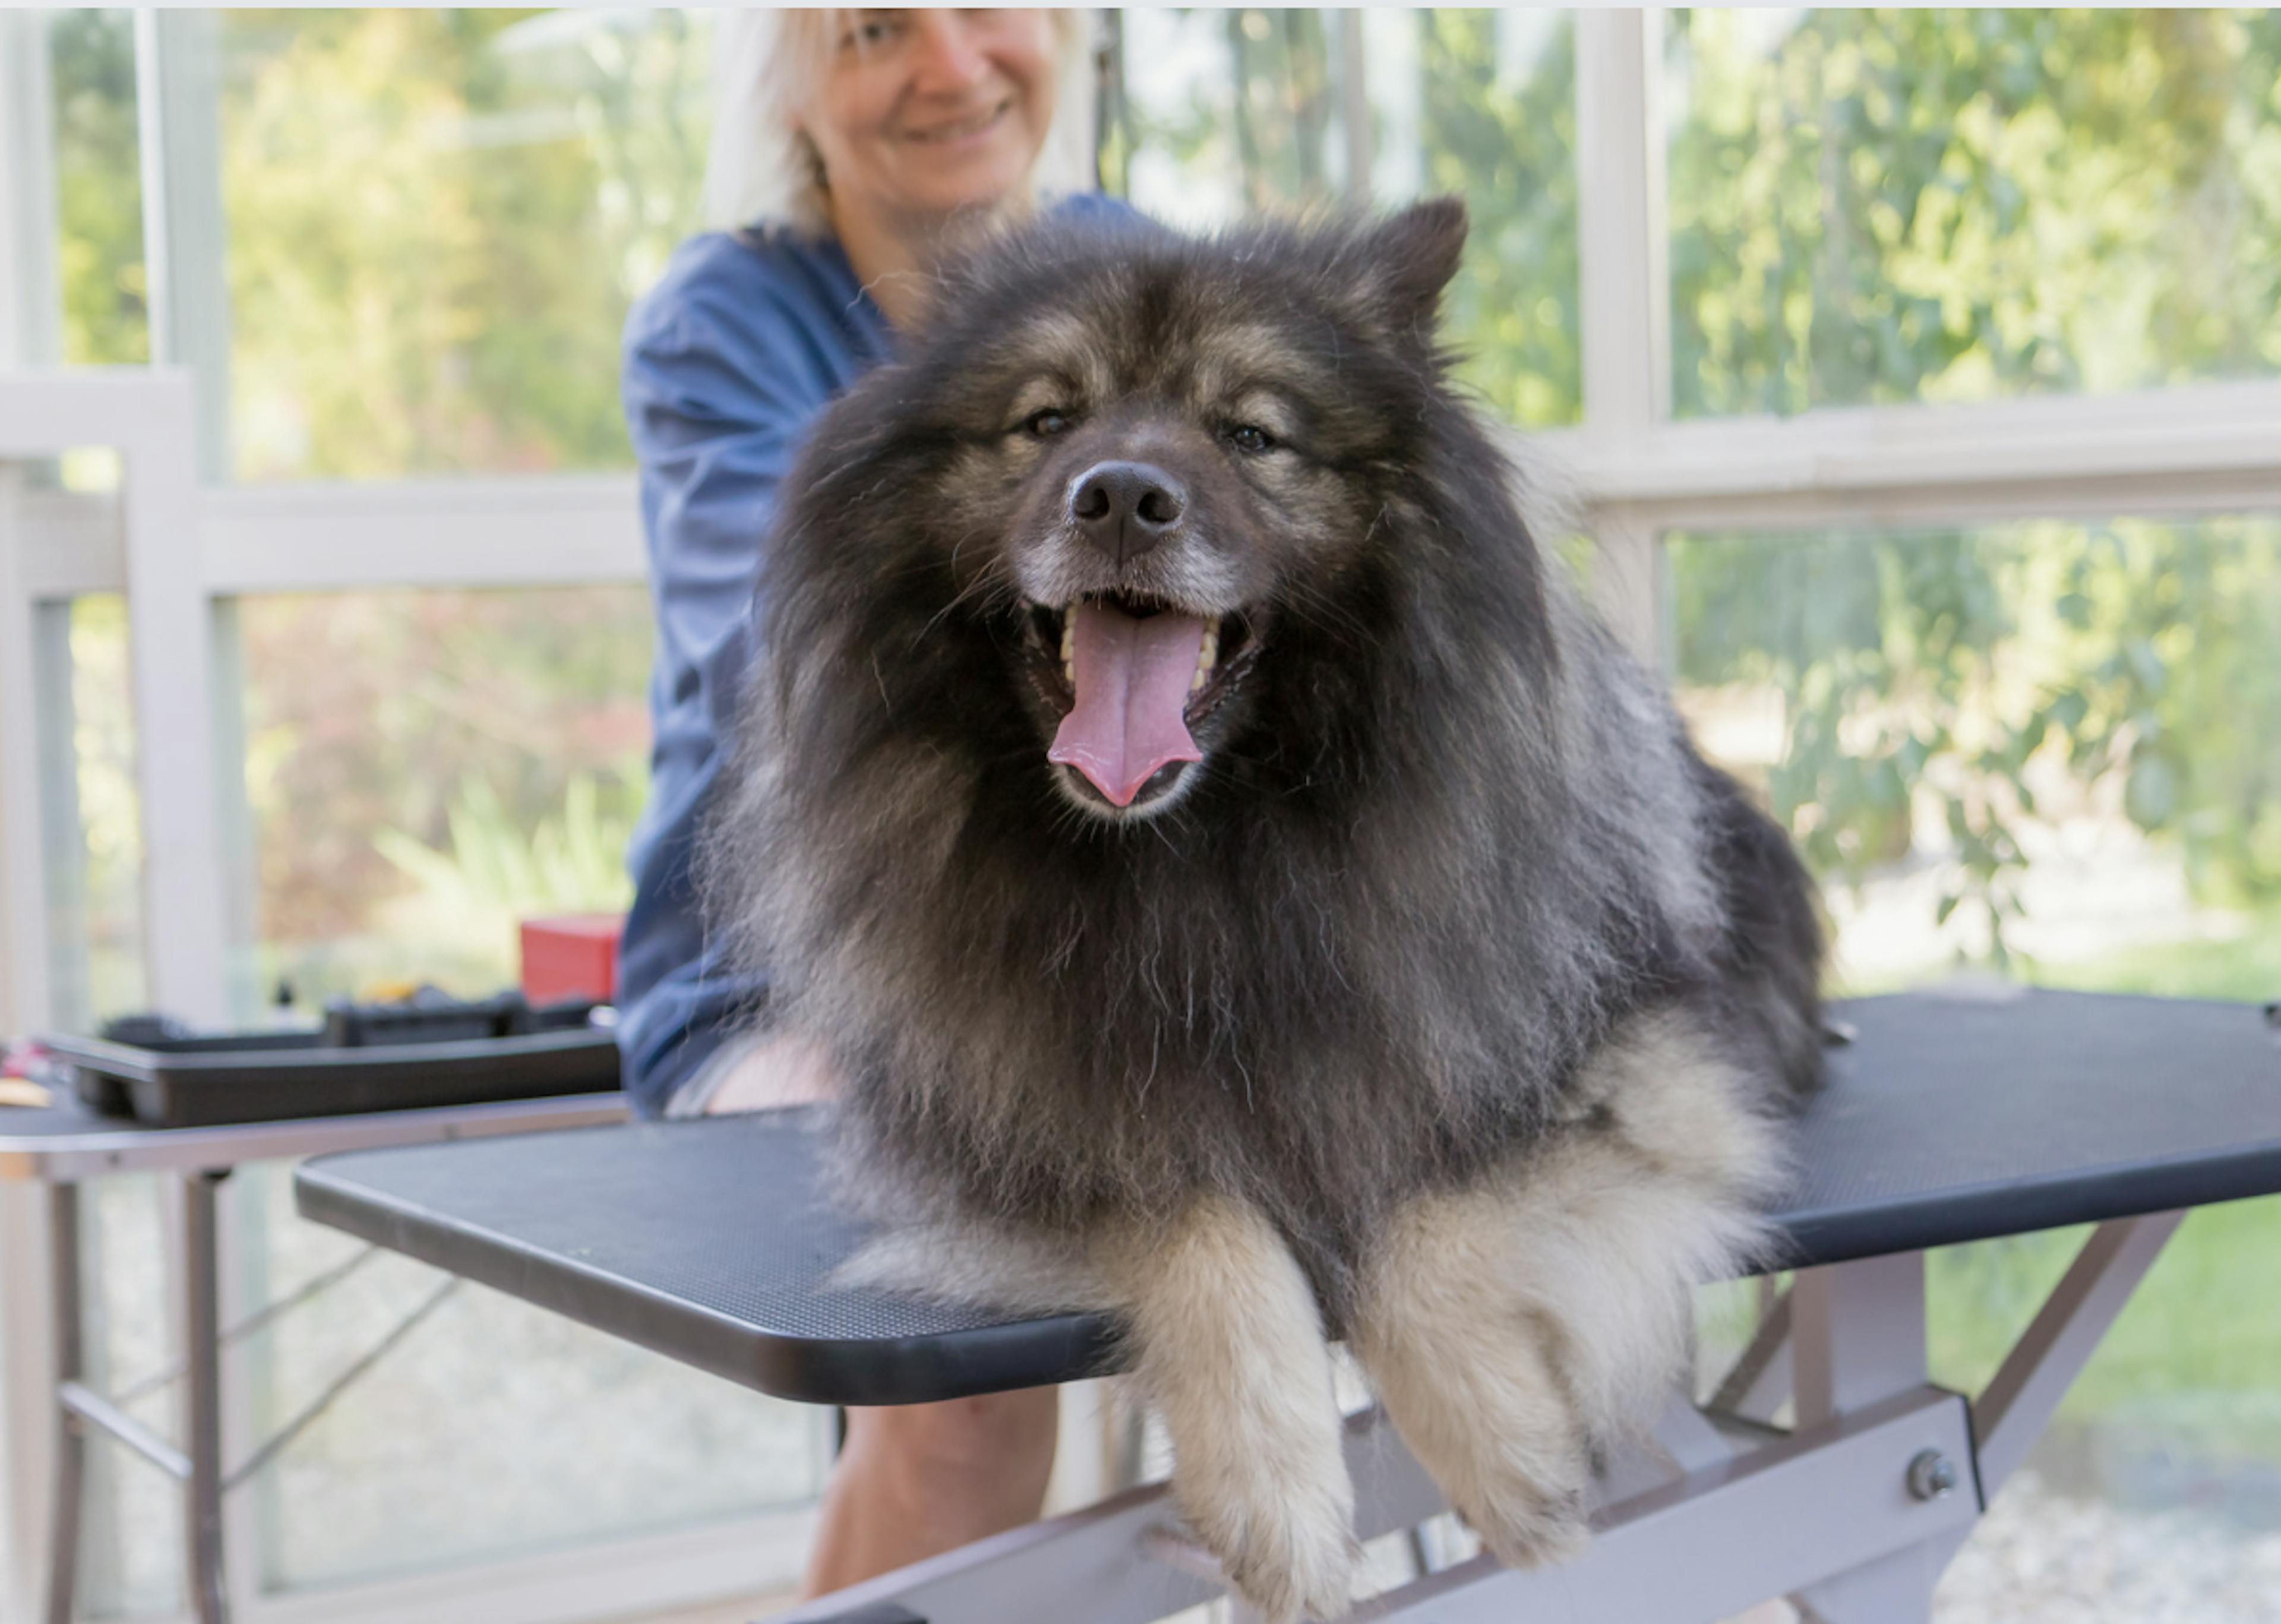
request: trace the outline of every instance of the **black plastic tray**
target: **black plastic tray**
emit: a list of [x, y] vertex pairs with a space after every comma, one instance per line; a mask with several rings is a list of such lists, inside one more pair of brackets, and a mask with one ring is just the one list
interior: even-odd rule
[[189, 1127], [446, 1106], [608, 1091], [620, 1087], [619, 1054], [608, 1029], [583, 1026], [514, 1036], [436, 1042], [332, 1047], [317, 1032], [222, 1035], [157, 1040], [135, 1046], [77, 1037], [42, 1036], [40, 1046], [73, 1069], [79, 1095], [94, 1109], [156, 1127]]

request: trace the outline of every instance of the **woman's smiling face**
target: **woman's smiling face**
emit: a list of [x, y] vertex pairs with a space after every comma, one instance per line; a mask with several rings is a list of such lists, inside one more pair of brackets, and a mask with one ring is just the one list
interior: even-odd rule
[[1020, 188], [1045, 140], [1054, 112], [1054, 29], [1048, 13], [1035, 10], [913, 10], [852, 11], [831, 50], [831, 64], [802, 122], [822, 159], [835, 211], [852, 205], [869, 213], [939, 218], [965, 208], [994, 207]]

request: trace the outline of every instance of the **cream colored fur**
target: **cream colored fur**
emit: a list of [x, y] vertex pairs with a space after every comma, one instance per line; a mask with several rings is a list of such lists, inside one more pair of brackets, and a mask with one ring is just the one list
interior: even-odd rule
[[1141, 1388], [1164, 1416], [1174, 1453], [1173, 1496], [1197, 1537], [1217, 1556], [1242, 1598], [1271, 1624], [1338, 1616], [1348, 1610], [1358, 1548], [1352, 1535], [1353, 1494], [1342, 1453], [1342, 1428], [1319, 1311], [1309, 1285], [1285, 1244], [1256, 1212], [1220, 1198], [1202, 1198], [1166, 1233], [1133, 1233], [1102, 1248], [1101, 1263], [1127, 1311]]
[[[1349, 1342], [1411, 1450], [1496, 1555], [1515, 1566], [1559, 1560], [1583, 1544], [1592, 1466], [1612, 1444], [1646, 1432], [1684, 1362], [1693, 1286], [1733, 1272], [1763, 1243], [1756, 1210], [1782, 1171], [1779, 1132], [1751, 1106], [1751, 1091], [1685, 1016], [1666, 1012], [1639, 1018], [1604, 1048], [1576, 1080], [1567, 1119], [1541, 1144], [1468, 1188], [1416, 1198], [1401, 1209], [1365, 1266]], [[1247, 1602], [1271, 1624], [1344, 1613], [1358, 1554], [1329, 1353], [1316, 1299], [1289, 1249], [1257, 1212], [1221, 1197], [1199, 1197], [1169, 1229], [1129, 1230], [1081, 1242], [986, 1225], [916, 1227], [889, 1233], [843, 1267], [836, 1281], [1030, 1311], [1105, 1308], [1125, 1317], [1143, 1392], [1164, 1413], [1175, 1452], [1175, 1502]]]
[[834, 1273], [835, 1287], [894, 1290], [947, 1302], [986, 1302], [1016, 1312], [1105, 1309], [1124, 1318], [1142, 1396], [1163, 1414], [1174, 1451], [1173, 1499], [1197, 1537], [1218, 1559], [1245, 1601], [1270, 1624], [1334, 1617], [1347, 1611], [1358, 1548], [1351, 1534], [1353, 1503], [1331, 1357], [1315, 1296], [1287, 1246], [1256, 1211], [1221, 1198], [1200, 1198], [1168, 1229], [1131, 1229], [1099, 1236], [1084, 1250], [1068, 1240], [989, 1224], [933, 1224], [894, 1231], [870, 1242]]
[[984, 1303], [1009, 1312], [1042, 1315], [1071, 1311], [1118, 1311], [1122, 1307], [1079, 1242], [1008, 1226], [976, 1222], [919, 1224], [890, 1231], [868, 1241], [834, 1272], [830, 1282], [837, 1289], [884, 1291], [959, 1305]]
[[1402, 1211], [1368, 1268], [1351, 1340], [1397, 1428], [1422, 1465], [1499, 1559], [1519, 1566], [1562, 1558], [1582, 1544], [1592, 1463], [1613, 1441], [1645, 1430], [1684, 1358], [1693, 1286], [1732, 1269], [1759, 1243], [1754, 1205], [1781, 1167], [1775, 1129], [1748, 1107], [1746, 1087], [1681, 1017], [1662, 1014], [1636, 1023], [1597, 1056], [1580, 1081], [1575, 1120], [1542, 1146], [1474, 1187], [1415, 1200]]

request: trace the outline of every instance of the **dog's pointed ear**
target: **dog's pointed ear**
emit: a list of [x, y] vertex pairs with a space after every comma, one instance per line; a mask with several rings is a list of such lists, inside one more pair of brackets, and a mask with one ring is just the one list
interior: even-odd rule
[[1461, 197], [1444, 196], [1416, 203], [1367, 228], [1357, 239], [1354, 282], [1348, 296], [1359, 303], [1365, 315], [1395, 334], [1416, 334], [1429, 340], [1437, 321], [1440, 296], [1458, 269], [1468, 229], [1467, 210]]

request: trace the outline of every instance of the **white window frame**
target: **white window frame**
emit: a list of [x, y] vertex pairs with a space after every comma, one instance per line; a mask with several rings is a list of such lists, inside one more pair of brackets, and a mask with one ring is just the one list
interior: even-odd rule
[[[1581, 9], [1574, 18], [1583, 408], [1581, 427], [1527, 436], [1530, 464], [1560, 469], [1602, 554], [1595, 591], [1612, 623], [1650, 659], [1662, 653], [1664, 537], [1673, 531], [1951, 525], [2030, 516], [2183, 515], [2281, 509], [2281, 382], [2197, 385], [2122, 395], [1813, 410], [1789, 418], [1672, 419], [1659, 11]], [[204, 608], [220, 599], [280, 592], [514, 587], [641, 582], [645, 569], [634, 477], [615, 475], [189, 490], [179, 469], [138, 500], [196, 514], [195, 539], [162, 561], [169, 630], [135, 646], [138, 697], [205, 684]], [[592, 1576], [614, 1551], [655, 1578], [710, 1567], [669, 1540], [479, 1570], [324, 1597], [328, 1619], [375, 1616], [413, 1595], [480, 1594], [492, 1618], [535, 1618], [592, 1599]], [[58, 597], [128, 587], [135, 559], [104, 515], [60, 502], [19, 560], [15, 593]], [[36, 1458], [45, 1447], [19, 1425], [45, 1329], [17, 1312], [0, 1343], [0, 1415], [12, 1460]], [[221, 909], [151, 913], [171, 930], [163, 961], [197, 986], [189, 955], [222, 959]], [[153, 246], [180, 251], [179, 185], [154, 157]], [[166, 845], [185, 896], [200, 883], [181, 874], [201, 840], [210, 874], [220, 871], [210, 826]], [[249, 1624], [299, 1624], [312, 1603], [240, 1597]], [[215, 765], [168, 757], [173, 783], [208, 786], [182, 805], [210, 806]], [[154, 98], [166, 83], [164, 30], [150, 19], [139, 37], [160, 71], [145, 79]], [[57, 391], [150, 388], [149, 374], [134, 382], [57, 377]], [[185, 298], [202, 284], [153, 266], [161, 298]], [[194, 384], [210, 415], [227, 387], [210, 363]], [[742, 1529], [713, 1537], [722, 1560], [753, 1532]], [[0, 1288], [24, 1280], [0, 1245]], [[26, 1594], [22, 1581], [0, 1570], [0, 1601]], [[1349, 152], [1349, 169], [1367, 176], [1367, 142]], [[152, 101], [145, 114], [154, 128], [178, 115]], [[1349, 63], [1361, 62], [1349, 28], [1341, 37]], [[644, 1605], [628, 1589], [612, 1605]]]
[[[81, 538], [114, 543], [96, 549], [128, 599], [131, 698], [136, 721], [135, 773], [143, 847], [143, 935], [146, 978], [153, 1007], [181, 1009], [190, 1020], [220, 1024], [227, 1015], [219, 958], [210, 935], [221, 905], [213, 812], [215, 765], [208, 735], [211, 708], [203, 563], [196, 528], [197, 485], [189, 454], [192, 413], [189, 377], [175, 370], [0, 373], [0, 460], [34, 460], [94, 445], [115, 449], [122, 465], [118, 499], [99, 509], [117, 528]], [[8, 692], [0, 731], [0, 840], [4, 840], [9, 940], [0, 955], [12, 985], [9, 1004], [36, 1025], [50, 1019], [45, 939], [48, 867], [35, 800], [39, 777], [31, 654], [35, 605], [69, 596], [72, 556], [57, 557], [50, 530], [20, 512], [0, 514], [0, 652]], [[11, 537], [12, 521], [26, 525], [23, 537]]]

